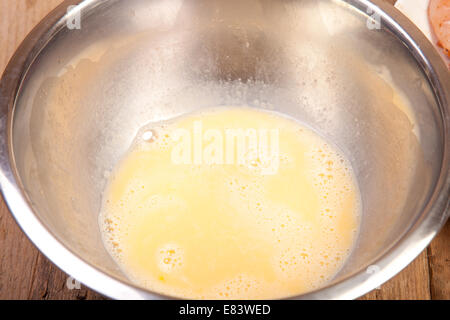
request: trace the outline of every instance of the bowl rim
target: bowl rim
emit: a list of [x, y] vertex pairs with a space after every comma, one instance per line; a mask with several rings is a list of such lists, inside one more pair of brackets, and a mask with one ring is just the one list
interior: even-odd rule
[[[12, 149], [12, 121], [16, 101], [23, 82], [31, 65], [48, 43], [65, 25], [70, 16], [66, 9], [71, 5], [78, 5], [80, 9], [88, 9], [109, 0], [65, 0], [46, 16], [28, 35], [16, 51], [7, 66], [0, 81], [0, 190], [9, 210], [19, 226], [34, 245], [53, 263], [65, 272], [90, 288], [108, 297], [115, 299], [173, 299], [173, 297], [155, 293], [123, 280], [88, 263], [58, 240], [34, 213], [32, 207], [16, 174], [16, 169]], [[435, 48], [415, 25], [393, 6], [382, 0], [339, 0], [366, 14], [370, 8], [372, 13], [379, 15], [382, 24], [390, 30], [408, 49], [424, 72], [434, 92], [442, 119], [443, 156], [439, 178], [426, 206], [411, 227], [395, 244], [372, 263], [378, 267], [375, 273], [360, 270], [335, 283], [331, 283], [317, 290], [287, 299], [353, 299], [363, 295], [384, 283], [403, 269], [424, 250], [446, 222], [450, 214], [449, 205], [450, 183], [450, 73]]]

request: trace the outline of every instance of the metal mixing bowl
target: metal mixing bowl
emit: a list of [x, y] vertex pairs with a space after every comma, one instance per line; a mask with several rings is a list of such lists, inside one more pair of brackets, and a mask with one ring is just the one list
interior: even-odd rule
[[[45, 18], [24, 41], [12, 59], [1, 80], [0, 110], [0, 184], [5, 200], [18, 223], [34, 244], [59, 267], [91, 288], [113, 298], [166, 298], [133, 285], [104, 250], [97, 221], [101, 198], [108, 174], [127, 149], [139, 128], [150, 122], [169, 118], [205, 107], [225, 105], [244, 105], [283, 112], [312, 127], [338, 146], [351, 161], [361, 190], [363, 210], [360, 232], [356, 246], [344, 267], [325, 288], [294, 298], [355, 298], [373, 289], [399, 272], [425, 248], [448, 218], [449, 177], [450, 78], [445, 66], [432, 46], [414, 25], [391, 6], [382, 1], [350, 0], [341, 1], [303, 0], [192, 0], [86, 0], [66, 1]], [[79, 3], [75, 9], [67, 11], [68, 5]]]

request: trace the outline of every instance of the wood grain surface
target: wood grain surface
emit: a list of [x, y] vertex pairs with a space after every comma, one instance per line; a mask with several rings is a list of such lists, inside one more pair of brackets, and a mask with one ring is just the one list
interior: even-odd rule
[[[55, 266], [35, 248], [18, 227], [1, 198], [0, 205], [0, 299], [105, 299], [103, 296], [83, 286], [79, 289], [67, 285], [68, 276]], [[383, 285], [380, 289], [371, 292], [360, 299], [450, 299], [450, 224], [448, 223], [434, 241], [411, 264], [395, 277]], [[0, 73], [4, 68], [17, 47], [31, 29], [47, 14], [63, 0], [0, 0]], [[393, 4], [395, 0], [386, 0]]]

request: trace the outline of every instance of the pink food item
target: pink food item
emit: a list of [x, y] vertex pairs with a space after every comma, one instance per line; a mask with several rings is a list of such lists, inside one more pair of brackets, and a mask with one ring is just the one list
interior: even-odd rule
[[435, 36], [436, 36], [438, 42], [437, 43], [444, 51], [447, 56], [450, 57], [450, 0], [430, 0], [428, 10], [428, 14], [431, 26]]

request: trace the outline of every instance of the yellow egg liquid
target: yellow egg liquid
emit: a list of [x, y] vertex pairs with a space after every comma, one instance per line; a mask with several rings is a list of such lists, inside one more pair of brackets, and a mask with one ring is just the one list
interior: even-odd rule
[[[128, 153], [115, 169], [106, 188], [99, 220], [105, 246], [111, 255], [131, 281], [153, 291], [176, 297], [200, 299], [267, 299], [287, 297], [307, 292], [323, 285], [339, 271], [349, 254], [355, 241], [359, 224], [360, 194], [349, 163], [339, 151], [310, 129], [290, 119], [274, 113], [241, 107], [211, 109], [181, 117], [164, 124], [142, 129]], [[248, 147], [242, 152], [237, 137], [233, 147], [229, 132], [258, 133], [257, 151]]]

